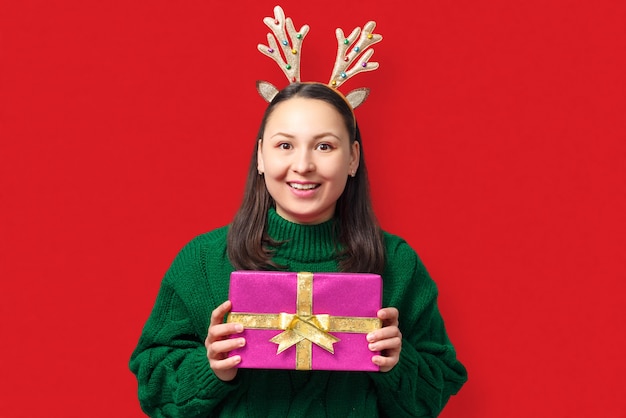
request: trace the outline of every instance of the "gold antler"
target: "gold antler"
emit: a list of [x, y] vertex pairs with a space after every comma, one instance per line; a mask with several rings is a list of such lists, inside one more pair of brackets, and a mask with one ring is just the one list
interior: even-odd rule
[[[375, 50], [367, 48], [382, 40], [382, 35], [373, 33], [376, 23], [372, 21], [367, 22], [362, 31], [359, 27], [355, 28], [350, 35], [346, 38], [341, 28], [336, 29], [336, 34], [338, 45], [337, 55], [331, 78], [329, 82], [330, 87], [337, 88], [351, 77], [360, 72], [376, 70], [379, 65], [377, 62], [368, 62]], [[359, 42], [354, 43], [360, 33]], [[346, 54], [347, 48], [351, 48], [350, 52]]]
[[[309, 30], [309, 25], [302, 26], [300, 30], [296, 31], [291, 18], [286, 18], [283, 10], [279, 5], [274, 8], [274, 18], [266, 17], [262, 20], [270, 29], [274, 33], [267, 33], [268, 45], [258, 44], [257, 48], [260, 52], [274, 60], [284, 72], [290, 83], [300, 81], [300, 60], [301, 46], [304, 39]], [[261, 85], [257, 84], [257, 88], [266, 100], [272, 101], [265, 96], [268, 94], [273, 96], [275, 87], [266, 82], [261, 82], [267, 84]]]

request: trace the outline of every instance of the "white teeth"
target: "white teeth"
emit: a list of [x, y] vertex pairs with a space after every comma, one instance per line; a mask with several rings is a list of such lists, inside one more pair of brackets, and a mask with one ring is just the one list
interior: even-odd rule
[[290, 186], [295, 189], [302, 190], [310, 190], [315, 188], [318, 186], [315, 184], [304, 184], [294, 183], [290, 183]]

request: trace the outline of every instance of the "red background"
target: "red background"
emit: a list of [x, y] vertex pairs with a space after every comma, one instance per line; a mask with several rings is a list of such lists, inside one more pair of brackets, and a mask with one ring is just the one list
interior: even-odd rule
[[[335, 27], [347, 32], [373, 18], [384, 37], [372, 59], [381, 63], [379, 71], [357, 75], [342, 88], [372, 87], [370, 98], [358, 111], [377, 212], [384, 229], [405, 237], [421, 256], [440, 288], [440, 306], [460, 359], [468, 368], [470, 380], [444, 411], [443, 417], [626, 417], [624, 309], [626, 181], [626, 4], [622, 0], [576, 1], [469, 1], [457, 0], [340, 2], [322, 0], [282, 4], [297, 26], [310, 24], [302, 55], [302, 79], [328, 81], [335, 54]], [[179, 249], [194, 236], [229, 222], [240, 202], [248, 160], [265, 104], [253, 88], [259, 78], [283, 87], [287, 81], [274, 63], [255, 49], [268, 31], [261, 18], [273, 15], [274, 1], [224, 2], [197, 1], [44, 1], [3, 1], [0, 7], [0, 264], [1, 370], [0, 417], [142, 417], [136, 397], [136, 380], [126, 367], [165, 271]]]

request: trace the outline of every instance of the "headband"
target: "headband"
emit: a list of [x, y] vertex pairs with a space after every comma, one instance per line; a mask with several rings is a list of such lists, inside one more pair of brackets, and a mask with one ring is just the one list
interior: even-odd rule
[[[330, 80], [327, 85], [345, 98], [354, 110], [365, 101], [369, 94], [370, 89], [365, 87], [354, 89], [344, 96], [338, 89], [343, 83], [353, 76], [361, 72], [376, 70], [380, 65], [376, 62], [368, 62], [374, 52], [371, 46], [382, 40], [382, 35], [373, 32], [376, 25], [375, 21], [368, 21], [363, 28], [357, 27], [346, 37], [342, 29], [337, 28], [335, 32], [338, 45], [336, 59]], [[300, 82], [300, 60], [302, 43], [309, 30], [309, 25], [303, 25], [297, 32], [291, 18], [285, 16], [284, 11], [280, 6], [275, 6], [274, 11], [274, 18], [266, 17], [262, 20], [273, 32], [267, 34], [268, 45], [258, 44], [257, 48], [263, 54], [273, 59], [283, 71], [290, 83]], [[267, 81], [257, 81], [257, 91], [267, 102], [271, 102], [280, 90]]]

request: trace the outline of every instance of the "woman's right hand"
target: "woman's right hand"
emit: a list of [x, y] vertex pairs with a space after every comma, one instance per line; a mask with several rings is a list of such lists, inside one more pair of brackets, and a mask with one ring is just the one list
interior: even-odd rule
[[238, 323], [223, 323], [223, 318], [231, 309], [232, 305], [230, 301], [226, 301], [215, 309], [212, 313], [207, 337], [205, 340], [205, 345], [210, 366], [213, 371], [218, 378], [223, 381], [231, 381], [236, 377], [237, 371], [237, 366], [241, 360], [239, 354], [228, 358], [228, 353], [234, 349], [245, 346], [245, 340], [243, 337], [237, 338], [229, 338], [231, 335], [243, 332], [243, 326]]

